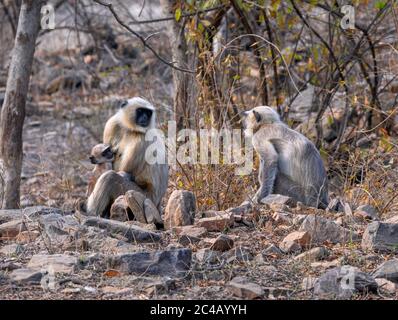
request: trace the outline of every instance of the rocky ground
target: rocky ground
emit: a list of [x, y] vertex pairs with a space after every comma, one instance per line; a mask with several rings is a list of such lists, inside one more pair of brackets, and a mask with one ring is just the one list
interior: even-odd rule
[[30, 207], [20, 210], [0, 210], [0, 297], [6, 299], [151, 299], [324, 299], [397, 299], [398, 263], [396, 256], [398, 245], [398, 218], [394, 217], [381, 222], [375, 209], [367, 205], [351, 210], [350, 206], [336, 199], [326, 211], [306, 207], [284, 196], [270, 195], [260, 207], [247, 204], [225, 211], [195, 212], [194, 197], [186, 191], [176, 191], [170, 198], [164, 217], [167, 230], [156, 230], [156, 226], [132, 221], [124, 222], [85, 216], [78, 212], [68, 212], [48, 207]]

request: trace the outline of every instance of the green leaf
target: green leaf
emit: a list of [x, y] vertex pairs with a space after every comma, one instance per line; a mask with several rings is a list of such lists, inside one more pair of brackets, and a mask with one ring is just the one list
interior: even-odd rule
[[386, 6], [386, 2], [384, 1], [377, 1], [375, 5], [375, 9], [376, 8], [380, 10], [381, 10]]
[[181, 18], [182, 12], [181, 8], [177, 8], [175, 12], [175, 19], [178, 23], [179, 22]]

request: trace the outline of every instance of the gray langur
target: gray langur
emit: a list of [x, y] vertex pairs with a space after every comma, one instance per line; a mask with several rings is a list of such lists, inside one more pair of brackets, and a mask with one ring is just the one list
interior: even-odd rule
[[245, 112], [245, 125], [247, 132], [251, 132], [253, 146], [260, 158], [259, 179], [260, 187], [255, 196], [255, 201], [260, 203], [263, 198], [272, 193], [286, 195], [308, 206], [324, 208], [328, 205], [328, 188], [326, 171], [319, 153], [313, 143], [301, 134], [291, 129], [281, 121], [276, 111], [269, 107], [265, 106], [261, 106]]
[[[145, 136], [148, 130], [152, 129], [156, 129], [156, 110], [154, 106], [144, 99], [135, 97], [123, 102], [120, 106], [119, 111], [108, 120], [105, 126], [103, 137], [103, 143], [110, 145], [115, 157], [113, 164], [113, 169], [101, 175], [96, 184], [92, 193], [87, 201], [87, 213], [91, 215], [98, 215], [103, 216], [108, 214], [110, 207], [115, 199], [129, 190], [134, 190], [142, 193], [153, 202], [156, 208], [160, 211], [161, 201], [166, 191], [168, 183], [168, 167], [167, 163], [161, 164], [157, 163], [151, 164], [146, 161], [145, 156], [147, 147], [153, 142], [145, 141]], [[130, 180], [125, 177], [118, 174], [118, 172], [125, 172], [131, 176]]]

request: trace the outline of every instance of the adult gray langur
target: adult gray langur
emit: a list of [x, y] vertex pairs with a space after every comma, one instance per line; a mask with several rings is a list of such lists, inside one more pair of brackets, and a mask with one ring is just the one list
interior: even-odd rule
[[326, 171], [319, 153], [313, 143], [301, 134], [291, 129], [281, 121], [279, 115], [271, 108], [267, 106], [260, 106], [245, 112], [245, 121], [246, 133], [251, 132], [253, 146], [260, 158], [259, 178], [260, 187], [255, 196], [255, 201], [260, 203], [263, 198], [272, 193], [286, 195], [308, 206], [324, 208], [328, 205], [328, 188]]

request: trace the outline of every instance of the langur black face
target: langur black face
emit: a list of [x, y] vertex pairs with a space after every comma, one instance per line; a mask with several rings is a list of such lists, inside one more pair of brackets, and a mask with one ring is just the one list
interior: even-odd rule
[[94, 147], [91, 155], [89, 158], [91, 163], [94, 164], [101, 164], [107, 162], [112, 162], [114, 159], [114, 154], [110, 146], [108, 146], [105, 148], [101, 150], [98, 150], [100, 146], [101, 147], [104, 145], [98, 145], [98, 146]]
[[151, 121], [151, 119], [153, 112], [152, 110], [145, 108], [137, 108], [136, 111], [136, 124], [142, 127], [148, 127]]

